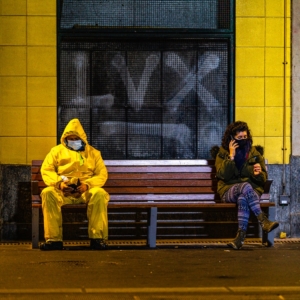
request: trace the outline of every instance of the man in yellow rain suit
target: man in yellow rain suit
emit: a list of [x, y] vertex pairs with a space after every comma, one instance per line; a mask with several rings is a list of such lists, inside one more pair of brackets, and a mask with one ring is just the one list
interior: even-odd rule
[[67, 125], [61, 137], [61, 144], [53, 147], [46, 157], [42, 165], [41, 172], [44, 181], [47, 186], [41, 193], [42, 201], [42, 207], [44, 219], [44, 233], [46, 242], [40, 245], [40, 250], [63, 250], [62, 220], [61, 205], [70, 204], [87, 203], [88, 231], [89, 238], [91, 239], [90, 246], [92, 249], [103, 250], [107, 248], [108, 229], [107, 206], [109, 199], [109, 195], [105, 190], [101, 188], [105, 183], [108, 176], [107, 171], [100, 152], [88, 144], [87, 137], [81, 124], [78, 119], [73, 119]]

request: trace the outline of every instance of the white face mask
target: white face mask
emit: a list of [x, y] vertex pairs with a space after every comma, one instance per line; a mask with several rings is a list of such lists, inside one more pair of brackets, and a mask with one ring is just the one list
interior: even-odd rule
[[80, 149], [82, 146], [82, 142], [81, 140], [77, 140], [73, 141], [69, 140], [67, 141], [67, 145], [71, 148], [76, 151]]

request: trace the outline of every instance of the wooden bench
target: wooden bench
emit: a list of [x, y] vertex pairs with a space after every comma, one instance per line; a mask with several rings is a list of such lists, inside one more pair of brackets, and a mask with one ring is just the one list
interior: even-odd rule
[[[215, 169], [213, 160], [106, 160], [105, 164], [107, 167], [109, 176], [104, 188], [110, 195], [110, 200], [108, 206], [108, 211], [115, 209], [128, 209], [141, 208], [146, 209], [148, 215], [147, 232], [147, 245], [151, 248], [156, 248], [157, 217], [158, 209], [172, 208], [181, 209], [187, 208], [196, 209], [198, 208], [221, 209], [233, 208], [237, 205], [230, 203], [221, 203], [216, 191], [217, 182], [215, 178]], [[32, 160], [32, 183], [32, 248], [38, 248], [39, 238], [39, 211], [41, 208], [41, 202], [40, 193], [46, 186], [42, 179], [40, 172], [42, 160]], [[275, 204], [270, 201], [269, 189], [272, 181], [270, 180], [266, 183], [265, 192], [261, 198], [261, 205], [264, 210], [267, 210], [268, 216], [273, 221], [275, 217]], [[262, 242], [270, 247], [274, 242], [274, 232], [267, 234], [262, 234]], [[77, 205], [66, 205], [61, 208], [72, 210], [86, 208], [85, 204]]]

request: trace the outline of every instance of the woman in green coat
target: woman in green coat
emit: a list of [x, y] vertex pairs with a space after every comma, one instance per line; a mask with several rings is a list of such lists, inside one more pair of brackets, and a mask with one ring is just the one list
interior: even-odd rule
[[254, 213], [262, 227], [263, 231], [269, 232], [278, 227], [279, 223], [270, 221], [261, 210], [260, 203], [260, 197], [264, 190], [264, 185], [267, 179], [267, 171], [265, 166], [264, 159], [252, 144], [252, 137], [249, 129], [247, 123], [241, 121], [237, 121], [228, 126], [224, 134], [222, 141], [222, 145], [219, 149], [215, 162], [218, 182], [218, 192], [221, 198], [222, 202], [233, 203], [237, 203], [238, 209], [238, 231], [234, 240], [227, 245], [235, 249], [240, 249], [243, 245], [247, 230], [250, 211]]

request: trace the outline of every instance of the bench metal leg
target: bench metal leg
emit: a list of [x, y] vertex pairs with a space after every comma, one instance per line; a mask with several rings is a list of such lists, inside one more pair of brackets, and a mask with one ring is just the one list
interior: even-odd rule
[[38, 248], [39, 238], [39, 208], [32, 208], [32, 249]]
[[148, 230], [147, 241], [147, 245], [151, 248], [155, 248], [156, 246], [156, 241], [157, 223], [157, 207], [153, 207], [149, 209], [148, 214]]
[[[263, 232], [262, 235], [262, 243], [267, 246], [270, 247], [274, 245], [275, 231], [275, 230], [270, 231], [272, 232], [267, 233]], [[268, 219], [271, 221], [275, 221], [275, 212], [276, 207], [269, 207], [268, 210]]]

